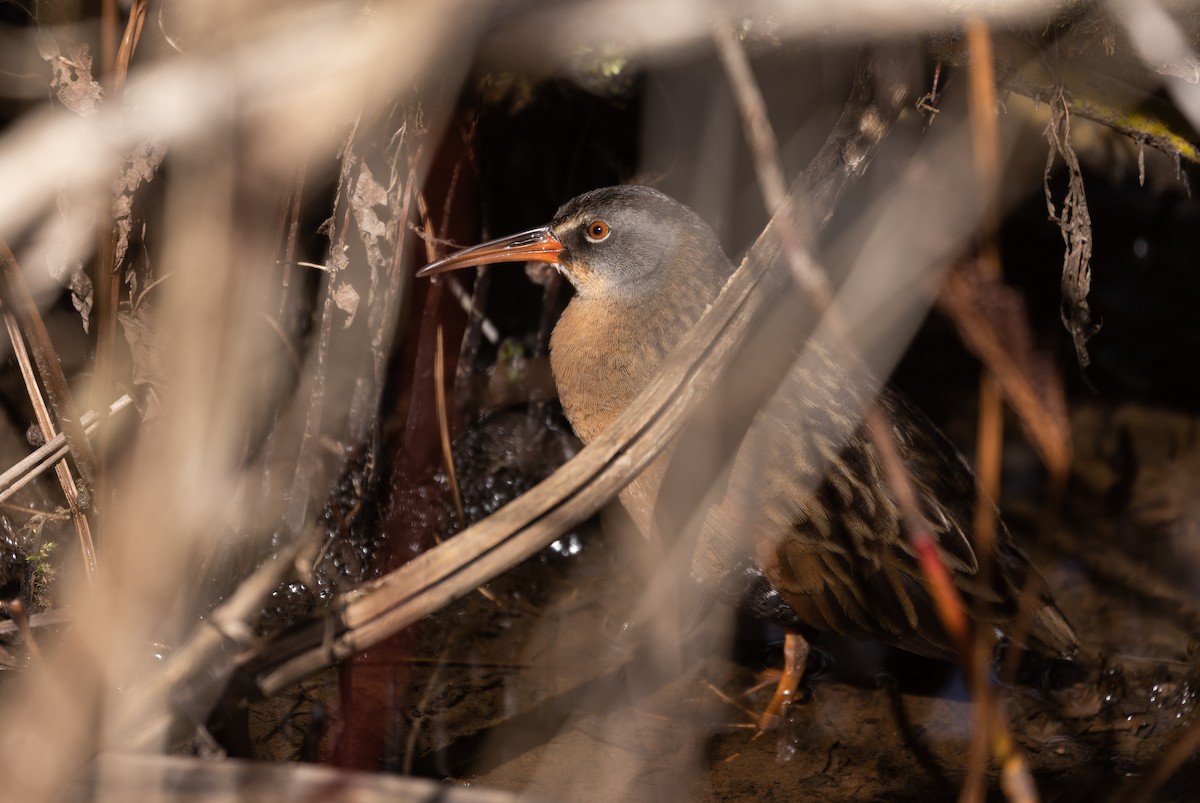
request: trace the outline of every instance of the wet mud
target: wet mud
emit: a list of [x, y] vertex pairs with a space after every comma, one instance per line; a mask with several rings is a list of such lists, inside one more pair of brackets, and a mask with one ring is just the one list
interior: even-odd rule
[[[391, 750], [383, 768], [469, 785], [571, 800], [955, 800], [971, 764], [974, 711], [958, 669], [874, 644], [818, 639], [801, 700], [790, 707], [779, 730], [759, 733], [753, 723], [769, 697], [781, 634], [743, 620], [715, 652], [709, 630], [729, 627], [730, 611], [719, 605], [675, 642], [640, 638], [626, 626], [645, 581], [630, 553], [651, 548], [591, 524], [421, 624], [408, 657], [404, 682], [388, 711]], [[1087, 644], [1088, 656], [1074, 665], [1025, 663], [1015, 679], [996, 672], [1014, 737], [1044, 800], [1123, 799], [1137, 792], [1157, 763], [1192, 727], [1196, 699], [1195, 505], [1188, 476], [1200, 478], [1200, 426], [1192, 416], [1134, 405], [1111, 408], [1091, 404], [1075, 411], [1073, 425], [1080, 452], [1074, 477], [1056, 514], [1043, 503], [1014, 496], [1005, 503], [1009, 524], [1032, 555]], [[336, 673], [329, 672], [293, 693], [252, 711], [251, 728], [260, 757], [317, 757], [337, 735]], [[465, 493], [477, 515], [524, 487], [523, 473], [489, 466], [490, 483]], [[1189, 801], [1200, 787], [1200, 767], [1187, 761], [1156, 799]], [[507, 449], [520, 427], [506, 418], [498, 431], [475, 437], [470, 448]], [[1002, 800], [1000, 768], [988, 762], [989, 796]]]

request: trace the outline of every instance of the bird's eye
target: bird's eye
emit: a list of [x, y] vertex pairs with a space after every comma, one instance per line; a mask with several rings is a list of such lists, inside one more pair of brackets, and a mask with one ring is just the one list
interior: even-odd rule
[[605, 240], [609, 235], [611, 230], [607, 223], [599, 219], [588, 224], [586, 228], [586, 235], [589, 241], [594, 242], [599, 242]]

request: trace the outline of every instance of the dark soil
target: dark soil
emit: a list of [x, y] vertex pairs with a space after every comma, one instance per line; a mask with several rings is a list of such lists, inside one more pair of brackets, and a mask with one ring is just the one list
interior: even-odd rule
[[[791, 707], [780, 730], [759, 734], [752, 723], [771, 693], [760, 672], [779, 661], [773, 638], [744, 623], [729, 640], [730, 612], [718, 605], [678, 644], [621, 636], [633, 601], [645, 587], [628, 552], [648, 549], [590, 529], [569, 535], [543, 554], [423, 623], [409, 659], [408, 680], [389, 716], [394, 747], [390, 769], [470, 784], [573, 800], [954, 800], [970, 765], [973, 710], [954, 667], [867, 644], [820, 641], [811, 662], [804, 701]], [[1012, 499], [1010, 522], [1039, 564], [1089, 648], [1090, 656], [1075, 666], [1027, 665], [1017, 681], [1003, 685], [1011, 726], [1045, 800], [1082, 800], [1123, 798], [1192, 724], [1197, 681], [1192, 651], [1197, 618], [1194, 588], [1194, 472], [1200, 472], [1199, 429], [1191, 416], [1130, 405], [1116, 409], [1087, 406], [1074, 415], [1076, 443], [1083, 443], [1076, 478], [1057, 523], [1031, 503]], [[336, 683], [331, 672], [252, 714], [251, 727], [261, 757], [316, 756], [313, 729], [336, 719]], [[1192, 800], [1200, 773], [1188, 763], [1160, 799]], [[1114, 483], [1123, 470], [1129, 489], [1114, 502]], [[993, 765], [988, 778], [993, 795], [1000, 796], [1000, 772]]]

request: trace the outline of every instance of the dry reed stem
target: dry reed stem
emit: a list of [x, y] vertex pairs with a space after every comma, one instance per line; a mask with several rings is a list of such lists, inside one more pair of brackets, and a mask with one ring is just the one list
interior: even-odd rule
[[139, 43], [147, 12], [147, 0], [133, 0], [128, 15], [127, 23], [116, 56], [115, 63], [113, 89], [119, 92], [123, 88], [133, 56]]
[[[882, 409], [872, 403], [865, 412], [869, 433], [904, 521], [903, 531], [915, 551], [942, 624], [956, 646], [965, 671], [972, 673], [980, 671], [973, 659], [972, 636], [974, 632], [949, 572], [939, 554], [936, 542], [922, 513], [912, 481], [895, 444], [892, 423]], [[734, 91], [753, 156], [760, 189], [769, 214], [776, 212], [784, 200], [778, 189], [783, 186], [783, 173], [775, 137], [767, 116], [763, 99], [743, 48], [728, 27], [718, 26], [714, 33], [718, 52]], [[796, 282], [807, 291], [823, 321], [840, 343], [846, 343], [846, 324], [833, 304], [834, 295], [830, 281], [802, 247], [798, 232], [788, 230], [786, 219], [782, 240]], [[986, 695], [986, 686], [974, 683], [976, 695]]]
[[[96, 309], [97, 321], [94, 380], [91, 391], [94, 406], [103, 399], [112, 397], [114, 355], [117, 332], [122, 266], [116, 264], [117, 242], [121, 236], [115, 227], [111, 208], [98, 229], [97, 260], [95, 290], [99, 302]], [[119, 46], [112, 55], [111, 80], [107, 82], [109, 89], [109, 102], [121, 97], [132, 58], [140, 38], [146, 15], [146, 0], [134, 0]], [[94, 490], [102, 503], [108, 497], [106, 465], [100, 452], [99, 486]], [[116, 0], [104, 0], [105, 15], [114, 14], [111, 24], [115, 25]], [[107, 70], [111, 68], [107, 53], [101, 64]], [[110, 41], [107, 34], [102, 40], [107, 48]], [[103, 430], [97, 441], [104, 442]]]
[[112, 89], [113, 75], [118, 44], [118, 33], [120, 14], [118, 0], [101, 0], [99, 15], [100, 65], [102, 81], [107, 91]]
[[434, 390], [443, 460], [452, 494], [456, 512], [460, 523], [466, 525], [466, 516], [456, 471], [453, 450], [451, 442], [445, 385], [445, 362], [443, 330], [439, 323], [436, 334], [436, 345], [434, 361]]
[[[443, 462], [460, 526], [466, 526], [466, 517], [454, 459], [445, 386], [445, 357], [443, 329], [439, 322], [436, 332], [433, 384]], [[418, 212], [426, 235], [423, 239], [426, 250], [426, 257], [429, 262], [437, 261], [438, 255], [434, 243], [433, 228], [428, 206], [422, 192], [416, 192]], [[481, 593], [486, 591], [481, 588]]]
[[[352, 108], [412, 99], [414, 77], [425, 73], [452, 29], [455, 43], [470, 42], [473, 16], [443, 2], [372, 3], [370, 14], [358, 15], [337, 4], [317, 2], [285, 5], [172, 3], [172, 8], [221, 14], [219, 29], [187, 29], [187, 53], [168, 52], [129, 71], [126, 103], [107, 103], [87, 120], [51, 110], [35, 111], [8, 130], [0, 152], [0, 176], [17, 191], [0, 194], [0, 225], [4, 237], [20, 243], [62, 196], [89, 209], [107, 196], [124, 154], [151, 136], [171, 142], [171, 180], [164, 187], [163, 217], [150, 220], [156, 270], [173, 278], [156, 290], [143, 335], [166, 367], [161, 416], [128, 445], [113, 482], [123, 490], [104, 506], [103, 559], [94, 585], [63, 583], [76, 622], [47, 653], [45, 670], [11, 678], [4, 689], [0, 763], [7, 794], [24, 801], [46, 799], [101, 747], [127, 748], [131, 721], [149, 733], [143, 748], [163, 749], [158, 717], [190, 721], [196, 708], [212, 708], [204, 682], [187, 687], [195, 698], [140, 697], [143, 691], [171, 686], [181, 666], [196, 671], [191, 680], [228, 677], [229, 648], [244, 649], [241, 635], [212, 634], [200, 615], [210, 602], [186, 597], [205, 554], [227, 546], [260, 548], [273, 536], [283, 543], [294, 536], [282, 527], [279, 482], [269, 495], [239, 497], [248, 476], [287, 475], [276, 465], [264, 467], [254, 439], [262, 425], [271, 426], [276, 398], [263, 398], [261, 377], [277, 370], [284, 356], [274, 345], [260, 312], [278, 305], [273, 249], [261, 214], [270, 191], [307, 152], [327, 162]], [[280, 430], [296, 425], [307, 399], [284, 398]], [[341, 410], [328, 405], [321, 448], [341, 434]], [[182, 641], [168, 668], [151, 651], [152, 642]], [[324, 501], [324, 485], [305, 489], [301, 507]], [[260, 613], [265, 597], [257, 598], [244, 619]], [[210, 650], [188, 648], [208, 641]]]
[[[936, 542], [922, 514], [911, 479], [896, 448], [892, 425], [883, 410], [872, 404], [866, 414], [870, 434], [905, 522], [904, 532], [916, 552], [944, 626], [959, 650], [965, 666], [971, 666], [968, 634], [972, 632], [961, 601], [948, 572], [937, 551]], [[717, 47], [736, 97], [753, 155], [760, 188], [769, 213], [777, 212], [784, 200], [778, 190], [783, 184], [783, 173], [773, 132], [768, 121], [761, 93], [753, 76], [745, 51], [727, 26], [718, 26], [714, 33]], [[825, 323], [844, 343], [846, 324], [832, 303], [833, 291], [830, 281], [799, 244], [799, 236], [793, 229], [781, 236], [795, 279], [810, 295]]]
[[964, 344], [990, 372], [1005, 400], [1017, 415], [1028, 441], [1046, 467], [1055, 485], [1062, 485], [1069, 471], [1073, 449], [1066, 414], [1065, 392], [1059, 375], [1051, 371], [1051, 357], [1035, 350], [1024, 309], [1016, 292], [1006, 285], [988, 285], [978, 279], [971, 264], [960, 265], [948, 273], [937, 298], [938, 308], [952, 320]]
[[[1003, 438], [1003, 404], [997, 383], [986, 364], [981, 368], [975, 466], [979, 492], [976, 499], [973, 526], [978, 552], [986, 557], [979, 565], [980, 582], [986, 587], [992, 567], [987, 557], [992, 554], [996, 535], [995, 505], [999, 503]], [[978, 18], [969, 18], [966, 25], [969, 82], [968, 105], [975, 168], [984, 187], [999, 186], [1000, 161], [996, 90], [991, 37], [986, 22]], [[999, 714], [999, 695], [987, 677], [990, 634], [985, 629], [973, 629], [971, 641], [964, 648], [965, 665], [973, 695], [976, 727], [973, 732], [966, 778], [959, 796], [961, 801], [983, 801], [986, 795], [987, 746], [998, 759], [1003, 745], [1011, 742], [1007, 723]], [[985, 279], [997, 282], [1003, 280], [997, 241], [999, 222], [998, 201], [988, 198], [979, 237], [980, 267]]]
[[[54, 426], [53, 418], [39, 387], [26, 345], [15, 318], [8, 310], [4, 310], [3, 316], [13, 350], [19, 366], [43, 442], [53, 441], [58, 435]], [[82, 508], [79, 491], [67, 461], [61, 458], [54, 466], [76, 532], [85, 574], [90, 579], [96, 569], [95, 548], [88, 519]]]
[[21, 269], [7, 243], [0, 241], [0, 295], [8, 309], [15, 317], [26, 340], [40, 379], [46, 393], [53, 422], [63, 431], [83, 484], [83, 491], [90, 496], [95, 484], [96, 456], [85, 434], [59, 358], [39, 309], [32, 296]]
[[[729, 25], [722, 22], [714, 26], [713, 37], [719, 56], [736, 98], [747, 141], [750, 146], [759, 187], [768, 216], [773, 217], [784, 208], [787, 197], [786, 183], [781, 165], [777, 140], [768, 118], [765, 104], [744, 49]], [[835, 291], [827, 276], [801, 245], [801, 234], [785, 222], [779, 230], [786, 258], [796, 283], [808, 292], [822, 316], [829, 313]]]
[[[0, 475], [0, 503], [4, 502], [24, 486], [68, 455], [65, 436], [60, 432]], [[99, 426], [99, 416], [93, 411], [86, 411], [82, 417], [85, 433], [91, 436]], [[127, 408], [133, 403], [129, 395], [124, 395], [110, 406], [108, 412], [110, 416]]]
[[[969, 621], [957, 591], [920, 509], [909, 475], [896, 449], [891, 422], [878, 406], [872, 405], [866, 413], [870, 434], [905, 522], [904, 530], [916, 553], [941, 621], [957, 648], [964, 671], [972, 680], [971, 684], [978, 712], [994, 711], [998, 703], [994, 691], [986, 680], [986, 663], [977, 653], [975, 641], [980, 637]], [[742, 45], [727, 26], [718, 26], [714, 33], [718, 51], [737, 100], [767, 210], [773, 214], [783, 202], [783, 174], [775, 138], [762, 98]], [[979, 155], [981, 186], [990, 188], [998, 186], [999, 161], [997, 132], [994, 117], [995, 99], [986, 29], [978, 23], [969, 26], [975, 48], [983, 48], [977, 58], [986, 64], [972, 83], [973, 90], [984, 84], [991, 88], [973, 106], [972, 128], [976, 148], [988, 151]], [[781, 238], [798, 283], [808, 291], [815, 305], [835, 334], [845, 332], [845, 324], [833, 306], [831, 284], [808, 255], [802, 252], [797, 234], [787, 232]], [[983, 458], [990, 461], [984, 465], [985, 477], [998, 486], [1001, 424], [999, 391], [989, 382], [984, 390], [990, 390], [988, 416], [981, 425], [981, 442], [990, 448]], [[996, 716], [981, 716], [978, 730], [993, 746], [993, 753], [1000, 755], [1002, 745], [1012, 745], [1006, 722]], [[980, 495], [978, 509], [988, 512], [987, 525], [976, 533], [981, 553], [991, 554], [994, 526], [991, 500], [999, 488], [993, 487], [991, 496]], [[975, 799], [978, 794], [969, 783], [964, 789], [964, 799]], [[1016, 774], [1024, 764], [1013, 759], [1008, 766]], [[1013, 783], [1012, 788], [1032, 788], [1032, 781], [1024, 785]], [[986, 205], [995, 210], [994, 201]], [[986, 219], [994, 220], [994, 211]], [[994, 231], [994, 221], [987, 229]]]
[[287, 206], [283, 221], [284, 230], [283, 235], [284, 248], [281, 263], [282, 267], [279, 310], [278, 314], [282, 318], [287, 309], [293, 267], [297, 265], [297, 254], [300, 225], [301, 206], [304, 196], [308, 163], [304, 159], [297, 167], [289, 187], [290, 202]]

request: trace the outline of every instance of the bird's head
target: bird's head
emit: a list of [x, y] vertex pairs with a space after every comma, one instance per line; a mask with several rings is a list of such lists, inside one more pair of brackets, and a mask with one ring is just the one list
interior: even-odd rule
[[552, 264], [571, 282], [579, 296], [586, 299], [637, 299], [660, 288], [673, 271], [703, 269], [706, 275], [723, 266], [728, 273], [728, 263], [712, 230], [689, 208], [657, 190], [642, 186], [631, 185], [602, 188], [578, 196], [560, 207], [550, 225], [468, 248], [422, 268], [417, 275], [426, 276], [460, 268], [504, 262], [540, 261]]

